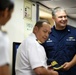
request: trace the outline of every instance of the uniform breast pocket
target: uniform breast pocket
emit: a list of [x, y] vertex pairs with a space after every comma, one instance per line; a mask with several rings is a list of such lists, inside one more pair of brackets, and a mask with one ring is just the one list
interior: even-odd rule
[[76, 43], [72, 41], [67, 41], [66, 44], [66, 46], [74, 46]]
[[53, 50], [54, 46], [54, 42], [50, 42], [48, 43], [47, 44], [47, 49], [49, 50]]
[[66, 49], [70, 56], [71, 55], [72, 55], [76, 53], [76, 43], [73, 41], [69, 41], [67, 42], [66, 43]]

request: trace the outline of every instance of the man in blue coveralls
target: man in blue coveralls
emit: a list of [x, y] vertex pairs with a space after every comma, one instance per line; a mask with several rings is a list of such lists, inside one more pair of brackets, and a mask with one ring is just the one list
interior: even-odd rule
[[76, 75], [76, 64], [75, 66], [76, 62], [76, 54], [75, 56], [76, 52], [76, 28], [75, 28], [71, 26], [67, 25], [67, 20], [68, 22], [67, 18], [67, 14], [65, 9], [58, 7], [54, 9], [52, 13], [53, 18], [55, 22], [55, 24], [52, 29], [52, 32], [51, 32], [49, 37], [47, 41], [43, 44], [44, 48], [45, 48], [48, 59], [47, 64], [48, 62], [48, 65], [52, 63], [50, 62], [56, 61], [60, 68], [61, 65], [62, 67], [62, 69], [56, 69], [59, 73], [59, 75]]

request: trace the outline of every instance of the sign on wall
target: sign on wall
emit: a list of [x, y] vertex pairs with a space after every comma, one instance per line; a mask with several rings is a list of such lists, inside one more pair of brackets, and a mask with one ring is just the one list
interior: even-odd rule
[[25, 37], [26, 37], [31, 33], [32, 33], [35, 23], [33, 22], [26, 21], [28, 22], [26, 22], [25, 20], [25, 26], [24, 27], [25, 31], [24, 29], [25, 33]]
[[27, 1], [26, 1], [24, 5], [24, 18], [31, 20], [32, 20], [32, 3], [31, 3]]
[[36, 4], [30, 1], [25, 0], [24, 5], [24, 10], [25, 8], [24, 13], [24, 35], [25, 39], [30, 33], [32, 33], [34, 25], [35, 25], [36, 21]]

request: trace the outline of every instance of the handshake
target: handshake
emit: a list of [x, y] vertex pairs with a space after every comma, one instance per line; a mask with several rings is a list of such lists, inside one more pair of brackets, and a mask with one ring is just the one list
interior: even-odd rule
[[52, 68], [53, 69], [56, 71], [64, 69], [63, 68], [63, 66], [60, 66], [56, 61], [52, 61], [50, 66], [48, 66], [48, 69]]

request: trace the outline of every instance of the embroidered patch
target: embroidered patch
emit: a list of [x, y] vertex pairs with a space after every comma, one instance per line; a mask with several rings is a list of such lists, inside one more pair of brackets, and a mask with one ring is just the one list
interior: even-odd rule
[[67, 37], [69, 38], [65, 40], [67, 41], [76, 41], [76, 39], [73, 37]]
[[52, 40], [50, 40], [50, 38], [46, 41], [48, 42], [52, 42]]

